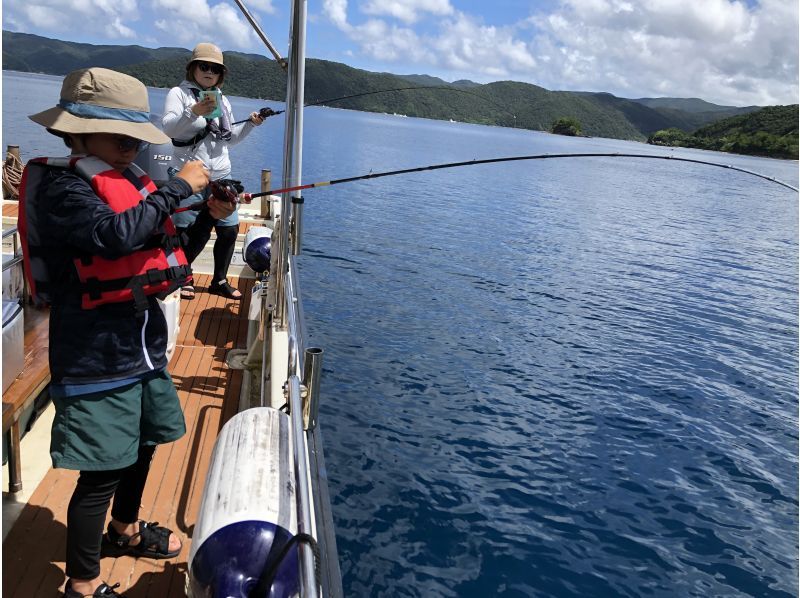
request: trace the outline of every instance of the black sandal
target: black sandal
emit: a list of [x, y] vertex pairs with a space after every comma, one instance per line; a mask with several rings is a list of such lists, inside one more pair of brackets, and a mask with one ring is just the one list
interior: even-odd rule
[[71, 580], [66, 583], [64, 594], [64, 598], [85, 598], [86, 596], [90, 596], [93, 598], [122, 598], [123, 595], [116, 592], [115, 589], [119, 587], [121, 583], [117, 583], [110, 587], [107, 583], [102, 583], [91, 595], [84, 595], [72, 589]]
[[221, 282], [212, 282], [209, 286], [209, 293], [212, 294], [221, 296], [235, 300], [242, 300], [242, 294], [234, 287], [227, 282], [224, 278]]
[[[158, 525], [158, 522], [149, 522], [139, 521], [139, 532], [130, 536], [121, 534], [114, 529], [113, 525], [109, 523], [107, 532], [103, 537], [103, 545], [116, 556], [121, 556], [125, 554], [129, 554], [135, 557], [143, 557], [157, 559], [173, 558], [180, 553], [182, 547], [169, 552], [169, 540], [172, 530]], [[142, 538], [140, 542], [135, 545], [129, 544], [138, 537]]]

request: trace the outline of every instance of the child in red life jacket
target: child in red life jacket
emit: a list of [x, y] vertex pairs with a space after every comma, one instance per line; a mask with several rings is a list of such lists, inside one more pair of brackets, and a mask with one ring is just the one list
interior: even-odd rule
[[[159, 189], [132, 162], [145, 143], [166, 143], [170, 139], [150, 123], [147, 89], [138, 79], [106, 69], [92, 68], [72, 72], [65, 77], [58, 106], [29, 117], [63, 139], [73, 154], [67, 158], [38, 158], [27, 163], [21, 185], [19, 229], [22, 237], [26, 273], [35, 301], [50, 304], [50, 392], [56, 411], [50, 448], [54, 466], [81, 471], [67, 512], [66, 598], [121, 596], [100, 578], [99, 562], [102, 543], [119, 553], [152, 558], [170, 558], [179, 555], [182, 543], [170, 529], [138, 520], [138, 512], [155, 445], [178, 440], [186, 430], [176, 389], [166, 369], [167, 324], [157, 301], [192, 279], [170, 216], [181, 200], [206, 188], [209, 175], [200, 161], [187, 163], [177, 176]], [[216, 220], [232, 213], [233, 205], [211, 199], [187, 233], [191, 240], [208, 239]], [[105, 535], [102, 528], [113, 497], [112, 518]]]

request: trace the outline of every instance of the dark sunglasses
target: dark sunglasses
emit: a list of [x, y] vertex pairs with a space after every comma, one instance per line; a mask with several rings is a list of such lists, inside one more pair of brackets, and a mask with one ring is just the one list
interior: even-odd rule
[[223, 71], [223, 67], [219, 65], [206, 63], [207, 62], [198, 62], [197, 65], [199, 69], [203, 72], [209, 72], [209, 71], [213, 74], [220, 75]]
[[123, 152], [131, 151], [135, 149], [137, 153], [142, 151], [150, 145], [148, 142], [125, 136], [116, 136], [115, 139], [118, 149]]

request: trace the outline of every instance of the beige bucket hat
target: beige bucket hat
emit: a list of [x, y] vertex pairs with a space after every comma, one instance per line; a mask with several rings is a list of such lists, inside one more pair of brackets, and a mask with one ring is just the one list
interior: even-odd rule
[[187, 65], [197, 61], [218, 64], [227, 70], [224, 64], [222, 51], [214, 44], [205, 42], [197, 44], [192, 53], [191, 59]]
[[149, 101], [146, 87], [136, 78], [108, 69], [96, 67], [73, 71], [66, 76], [63, 82], [58, 106], [30, 116], [31, 120], [45, 127], [54, 134], [67, 133], [73, 134], [106, 133], [125, 135], [155, 144], [169, 143], [171, 139], [151, 123]]

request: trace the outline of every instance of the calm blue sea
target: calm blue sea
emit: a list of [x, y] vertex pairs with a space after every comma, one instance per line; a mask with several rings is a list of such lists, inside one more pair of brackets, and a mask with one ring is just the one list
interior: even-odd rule
[[[572, 158], [442, 170], [317, 189], [306, 193], [304, 251], [300, 259], [309, 344], [325, 348], [321, 417], [345, 594], [350, 597], [798, 596], [798, 194], [778, 185], [737, 172], [695, 164], [655, 160]], [[316, 108], [306, 110], [305, 183], [444, 162], [549, 152], [671, 152], [641, 144], [602, 139], [574, 139], [527, 131]], [[19, 144], [26, 158], [61, 150], [60, 142], [23, 117], [54, 104], [60, 85], [58, 78], [3, 73], [3, 142]], [[256, 189], [260, 168], [271, 167], [279, 182], [283, 123], [275, 116], [233, 151], [234, 174]], [[675, 155], [731, 164], [798, 184], [798, 163], [677, 149]], [[232, 98], [239, 119], [263, 103]], [[150, 90], [154, 111], [162, 109], [165, 90]]]

